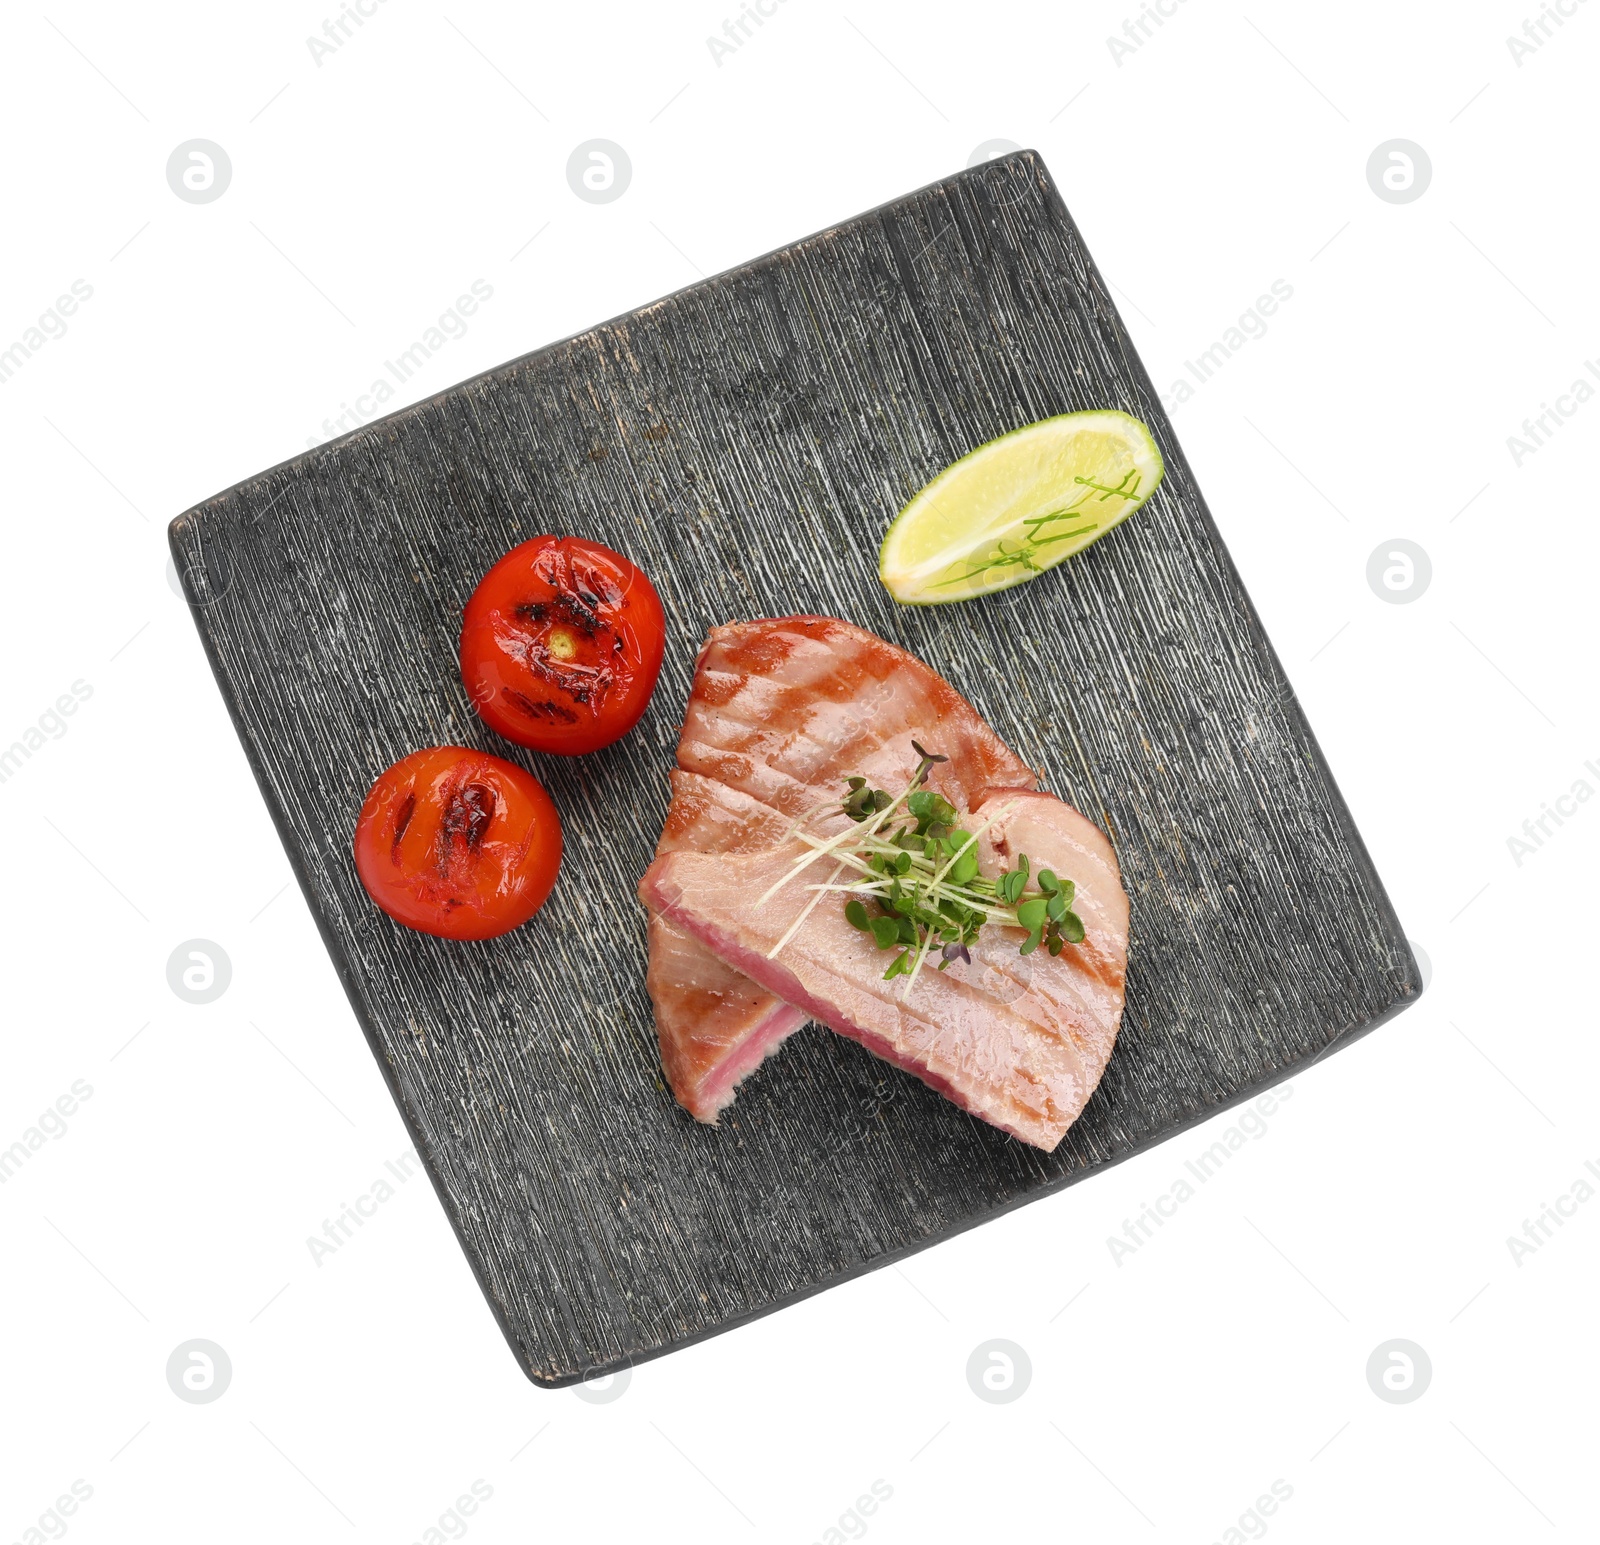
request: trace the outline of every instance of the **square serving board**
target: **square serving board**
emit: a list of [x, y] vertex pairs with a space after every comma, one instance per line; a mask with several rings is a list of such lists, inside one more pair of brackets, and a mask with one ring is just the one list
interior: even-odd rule
[[[1402, 931], [1098, 271], [1038, 154], [1023, 151], [969, 170], [565, 341], [546, 347], [244, 482], [174, 520], [170, 540], [217, 681], [339, 975], [496, 1318], [527, 1375], [551, 1388], [619, 1368], [728, 1329], [1055, 1191], [1282, 1080], [1415, 999], [1421, 980]], [[678, 1109], [661, 1077], [645, 980], [645, 917], [631, 898], [659, 834], [696, 649], [714, 624], [807, 611], [844, 617], [915, 653], [972, 700], [1006, 742], [1112, 837], [1133, 906], [1123, 1030], [1099, 1091], [1053, 1155], [1011, 1141], [842, 1037], [808, 1026], [751, 1079], [715, 1129]], [[471, 711], [455, 660], [461, 609], [485, 567], [517, 542], [549, 532], [588, 536], [630, 555], [653, 579], [668, 612], [667, 658], [650, 711], [622, 743], [582, 758], [541, 757], [499, 741]], [[928, 479], [979, 443], [1063, 411], [1110, 407], [1148, 422], [1167, 464], [1164, 484], [1129, 523], [1053, 572], [997, 597], [931, 609], [899, 608], [877, 583], [875, 554], [888, 521]], [[406, 752], [440, 742], [480, 747], [528, 766], [550, 790], [565, 820], [566, 858], [554, 897], [529, 925], [495, 941], [462, 945], [408, 932], [372, 907], [350, 855], [354, 818], [375, 775]]]

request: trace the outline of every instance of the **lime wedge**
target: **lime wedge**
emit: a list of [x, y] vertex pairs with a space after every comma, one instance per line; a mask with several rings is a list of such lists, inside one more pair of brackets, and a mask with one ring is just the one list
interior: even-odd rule
[[1068, 414], [1033, 423], [980, 446], [941, 472], [908, 503], [888, 529], [880, 549], [879, 577], [892, 596], [903, 604], [930, 605], [958, 601], [1010, 588], [1051, 568], [1085, 548], [1132, 514], [1154, 491], [1163, 476], [1163, 461], [1145, 424], [1120, 411], [1102, 410]]

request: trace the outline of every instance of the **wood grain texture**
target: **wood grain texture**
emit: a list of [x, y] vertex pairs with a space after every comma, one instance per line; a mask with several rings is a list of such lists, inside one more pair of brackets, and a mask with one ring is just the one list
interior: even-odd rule
[[[335, 964], [489, 1301], [526, 1372], [552, 1387], [678, 1347], [904, 1255], [1115, 1162], [1285, 1077], [1415, 999], [1421, 982], [1402, 932], [1100, 277], [1037, 154], [1024, 152], [981, 166], [469, 382], [243, 483], [172, 522], [171, 544], [221, 689]], [[804, 611], [839, 615], [915, 652], [968, 696], [1050, 787], [1102, 824], [1115, 843], [1133, 908], [1127, 1011], [1117, 1051], [1089, 1108], [1053, 1156], [1010, 1141], [840, 1037], [808, 1027], [745, 1086], [718, 1130], [698, 1126], [676, 1107], [660, 1075], [644, 978], [645, 918], [628, 899], [654, 848], [697, 644], [715, 623]], [[629, 553], [654, 579], [670, 616], [667, 660], [651, 710], [624, 743], [582, 759], [543, 758], [500, 743], [471, 713], [455, 665], [460, 610], [484, 566], [515, 542], [550, 531], [585, 535]], [[984, 440], [1053, 413], [1120, 408], [1150, 424], [1168, 467], [1159, 493], [1117, 533], [1042, 579], [984, 601], [923, 611], [898, 608], [876, 583], [875, 549], [892, 514], [937, 471]], [[549, 787], [566, 821], [567, 859], [554, 899], [528, 927], [494, 942], [458, 945], [408, 932], [375, 911], [358, 885], [349, 848], [356, 812], [379, 770], [432, 742], [478, 746], [526, 764]], [[1031, 636], [1063, 641], [1039, 657], [1022, 645]]]

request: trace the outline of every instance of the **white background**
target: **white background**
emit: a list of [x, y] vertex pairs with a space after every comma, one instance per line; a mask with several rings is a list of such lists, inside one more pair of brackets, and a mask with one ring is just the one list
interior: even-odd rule
[[[81, 279], [94, 295], [0, 387], [0, 505], [5, 517], [0, 747], [25, 734], [76, 681], [92, 694], [1, 786], [6, 958], [0, 1148], [82, 1079], [93, 1093], [0, 1187], [0, 1543], [66, 1530], [80, 1540], [421, 1541], [464, 1528], [472, 1539], [937, 1540], [1592, 1539], [1600, 1200], [1575, 1200], [1585, 1159], [1600, 1161], [1592, 972], [1599, 803], [1582, 804], [1518, 863], [1507, 841], [1600, 763], [1593, 681], [1594, 403], [1517, 466], [1506, 441], [1596, 357], [1593, 87], [1600, 6], [1588, 4], [1517, 64], [1523, 2], [1322, 6], [1189, 0], [1118, 65], [1107, 47], [1135, 0], [1003, 7], [790, 0], [719, 66], [705, 42], [732, 12], [718, 3], [569, 7], [391, 0], [318, 66], [305, 42], [332, 12], [316, 4], [48, 4], [0, 23], [4, 346]], [[1175, 414], [1182, 441], [1405, 923], [1435, 973], [1421, 1005], [1308, 1074], [1226, 1169], [1119, 1265], [1106, 1244], [1235, 1118], [1226, 1116], [1092, 1182], [756, 1324], [641, 1368], [609, 1404], [532, 1388], [506, 1349], [427, 1183], [407, 1183], [339, 1253], [316, 1266], [305, 1243], [408, 1142], [291, 877], [167, 568], [166, 521], [205, 496], [300, 450], [476, 279], [494, 296], [392, 407], [953, 172], [995, 137], [1041, 150], [1163, 390], [1277, 279], [1294, 297]], [[625, 146], [634, 178], [613, 204], [580, 202], [565, 180], [568, 153], [593, 136]], [[218, 941], [234, 966], [229, 991], [200, 1008], [168, 989], [167, 957], [194, 936]], [[196, 136], [225, 146], [234, 174], [223, 198], [196, 206], [168, 189], [168, 154]], [[233, 1380], [216, 1403], [186, 1404], [167, 1387], [168, 1353], [197, 1337], [226, 1348]], [[1033, 1380], [1011, 1404], [977, 1400], [964, 1373], [972, 1349], [999, 1336], [1027, 1349]], [[1423, 198], [1393, 205], [1368, 187], [1369, 153], [1397, 136], [1424, 146], [1434, 173]], [[1392, 1405], [1368, 1388], [1368, 1355], [1394, 1337], [1426, 1349], [1433, 1378], [1420, 1400]], [[1368, 555], [1395, 537], [1427, 551], [1432, 585], [1410, 604], [1385, 604], [1366, 582]], [[1519, 1263], [1506, 1240], [1563, 1195], [1573, 1215]], [[69, 1518], [47, 1512], [76, 1479], [93, 1492]], [[476, 1479], [493, 1492], [471, 1517], [447, 1512]], [[1249, 1512], [1276, 1479], [1293, 1494], [1271, 1516]], [[876, 1479], [893, 1494], [870, 1515], [849, 1512]]]

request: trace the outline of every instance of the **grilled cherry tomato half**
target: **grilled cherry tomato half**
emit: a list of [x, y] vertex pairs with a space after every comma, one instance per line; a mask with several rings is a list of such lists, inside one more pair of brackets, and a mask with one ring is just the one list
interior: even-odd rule
[[627, 733], [642, 715], [655, 686], [664, 651], [665, 619], [658, 595], [642, 571], [628, 559], [603, 546], [579, 538], [546, 536], [526, 541], [509, 552], [485, 574], [465, 607], [460, 653], [463, 680], [479, 714], [497, 733], [521, 745], [553, 754], [581, 754], [609, 745]]
[[462, 940], [492, 938], [520, 926], [536, 913], [554, 885], [561, 859], [562, 837], [558, 812], [546, 791], [526, 770], [485, 753], [457, 747], [434, 747], [412, 753], [391, 766], [376, 780], [362, 807], [355, 830], [354, 853], [359, 878], [372, 900], [387, 914], [411, 928], [440, 937]]

